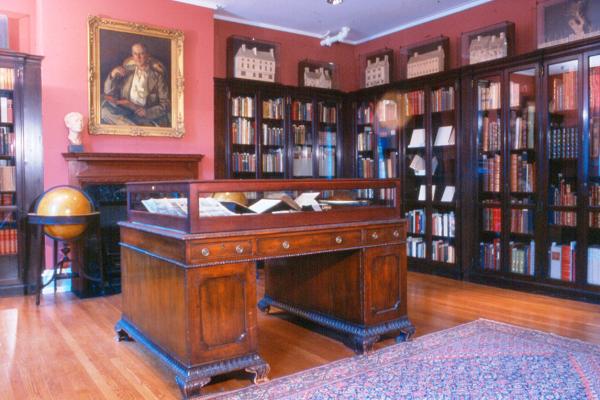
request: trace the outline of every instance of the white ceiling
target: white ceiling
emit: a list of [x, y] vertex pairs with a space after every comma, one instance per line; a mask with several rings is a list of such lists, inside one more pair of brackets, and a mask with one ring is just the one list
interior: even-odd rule
[[334, 35], [344, 26], [349, 26], [351, 30], [344, 43], [357, 44], [473, 7], [492, 0], [345, 0], [341, 5], [331, 6], [324, 0], [174, 0], [177, 1], [215, 9], [215, 18], [235, 22], [247, 24], [315, 37], [322, 37], [329, 32]]

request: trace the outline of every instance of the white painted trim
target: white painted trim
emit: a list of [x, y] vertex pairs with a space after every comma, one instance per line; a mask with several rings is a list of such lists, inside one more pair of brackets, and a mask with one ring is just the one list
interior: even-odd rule
[[223, 8], [223, 5], [218, 3], [218, 2], [210, 0], [173, 0], [177, 2], [185, 3], [201, 7], [209, 8], [215, 10]]
[[476, 0], [447, 10], [424, 17], [403, 25], [390, 29], [360, 40], [346, 42], [353, 45], [361, 44], [405, 29], [406, 29], [441, 18], [487, 3], [493, 0]]

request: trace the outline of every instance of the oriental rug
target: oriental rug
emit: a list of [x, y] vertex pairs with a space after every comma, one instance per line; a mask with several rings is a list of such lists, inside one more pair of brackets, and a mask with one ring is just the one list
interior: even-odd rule
[[248, 400], [253, 399], [301, 400], [312, 399], [483, 399], [600, 399], [600, 346], [541, 332], [487, 320], [478, 320], [457, 327], [427, 335], [405, 343], [396, 344], [365, 355], [351, 357], [243, 389], [208, 397], [214, 399]]

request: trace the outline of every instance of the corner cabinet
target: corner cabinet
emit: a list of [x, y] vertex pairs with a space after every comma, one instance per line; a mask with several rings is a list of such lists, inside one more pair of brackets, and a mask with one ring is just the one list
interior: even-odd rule
[[410, 80], [357, 92], [352, 99], [352, 110], [354, 117], [353, 139], [355, 151], [355, 175], [360, 178], [387, 178], [400, 177], [404, 183], [402, 187], [403, 211], [408, 222], [407, 251], [409, 268], [416, 271], [429, 272], [456, 277], [461, 277], [460, 252], [460, 217], [460, 157], [461, 141], [456, 139], [460, 129], [460, 82], [458, 74], [446, 73], [430, 77]]
[[332, 178], [341, 177], [342, 159], [341, 143], [343, 98], [340, 92], [309, 88], [298, 88], [269, 83], [263, 83], [237, 79], [217, 79], [215, 85], [215, 178], [250, 179], [316, 178]]
[[0, 232], [0, 295], [25, 294], [35, 282], [34, 274], [35, 266], [42, 261], [41, 237], [27, 235], [27, 214], [34, 201], [43, 191], [43, 154], [41, 124], [41, 57], [4, 50], [0, 50]]

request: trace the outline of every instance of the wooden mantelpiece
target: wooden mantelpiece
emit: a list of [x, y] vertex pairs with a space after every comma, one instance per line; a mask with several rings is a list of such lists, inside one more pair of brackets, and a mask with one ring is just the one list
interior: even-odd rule
[[63, 153], [63, 158], [68, 161], [69, 177], [69, 185], [81, 187], [87, 184], [111, 183], [116, 184], [137, 181], [175, 180], [198, 179], [198, 165], [203, 158], [202, 154], [161, 154], [127, 153], [89, 153]]

